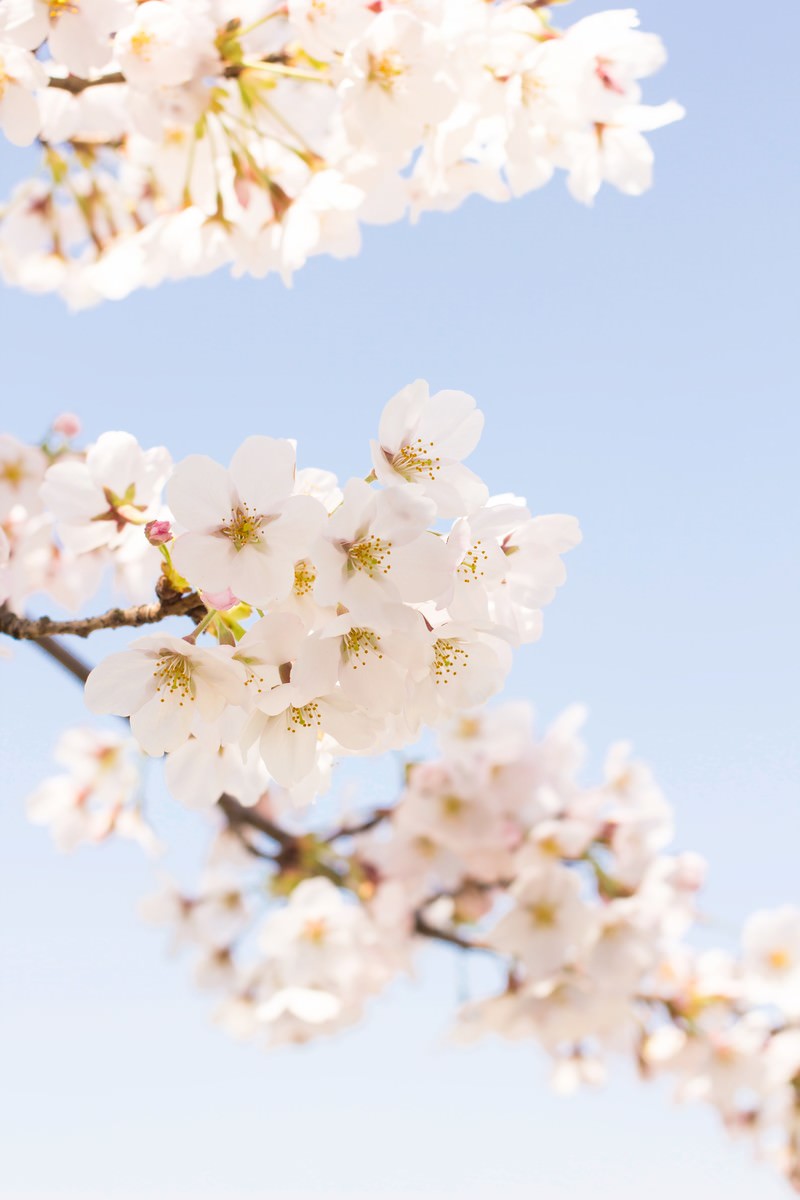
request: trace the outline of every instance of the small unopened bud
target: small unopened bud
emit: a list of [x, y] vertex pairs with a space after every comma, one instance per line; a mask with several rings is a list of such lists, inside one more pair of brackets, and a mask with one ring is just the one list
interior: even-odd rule
[[203, 602], [207, 608], [219, 611], [226, 611], [234, 607], [240, 602], [233, 592], [229, 588], [222, 592], [214, 593], [202, 591], [200, 595]]
[[53, 422], [52, 430], [67, 439], [73, 438], [80, 434], [82, 426], [79, 418], [73, 413], [66, 412], [59, 415]]
[[173, 539], [173, 533], [169, 521], [159, 520], [155, 520], [148, 522], [145, 526], [145, 534], [151, 545], [157, 546], [164, 545]]

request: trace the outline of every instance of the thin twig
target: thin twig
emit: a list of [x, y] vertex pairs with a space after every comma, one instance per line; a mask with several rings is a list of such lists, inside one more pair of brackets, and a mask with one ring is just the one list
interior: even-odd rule
[[85, 684], [92, 668], [76, 656], [54, 638], [47, 636], [43, 636], [35, 640], [35, 645], [46, 654], [57, 662], [78, 680], [81, 684]]
[[279, 825], [252, 808], [244, 806], [231, 795], [224, 793], [217, 803], [224, 814], [230, 826], [235, 829], [247, 826], [268, 836], [285, 850], [295, 850], [298, 845], [298, 839]]
[[351, 825], [344, 825], [334, 832], [326, 837], [325, 841], [332, 842], [341, 838], [355, 836], [371, 830], [380, 824], [390, 816], [394, 810], [390, 808], [380, 808], [362, 821]]
[[[75, 75], [61, 76], [50, 76], [48, 86], [55, 89], [67, 91], [74, 95], [78, 95], [88, 89], [108, 85], [127, 83], [126, 76], [120, 71], [103, 74], [92, 79], [83, 78]], [[246, 71], [247, 67], [243, 64], [234, 63], [226, 65], [220, 73], [221, 77], [227, 79], [236, 79]], [[265, 56], [259, 61], [259, 65], [279, 65], [287, 62], [285, 54], [279, 53]]]
[[440, 941], [466, 951], [477, 951], [494, 955], [498, 954], [493, 948], [484, 943], [463, 938], [455, 932], [445, 930], [431, 924], [424, 915], [423, 910], [419, 910], [415, 913], [414, 922], [414, 931], [417, 935], [434, 940]]
[[48, 82], [48, 86], [59, 90], [66, 90], [75, 96], [90, 88], [111, 84], [125, 83], [127, 78], [120, 72], [113, 72], [91, 79], [86, 79], [73, 75], [63, 76], [51, 76]]
[[22, 617], [5, 608], [0, 608], [0, 632], [16, 640], [30, 640], [37, 641], [57, 635], [70, 635], [85, 638], [96, 630], [129, 627], [133, 628], [157, 623], [168, 617], [186, 615], [198, 610], [205, 614], [206, 610], [197, 592], [184, 595], [166, 597], [157, 603], [131, 607], [126, 609], [115, 607], [93, 617], [64, 620], [56, 620], [46, 616], [35, 618]]

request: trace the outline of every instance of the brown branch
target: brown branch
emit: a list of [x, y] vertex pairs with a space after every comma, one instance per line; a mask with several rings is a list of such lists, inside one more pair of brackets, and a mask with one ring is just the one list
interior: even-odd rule
[[[100, 86], [118, 84], [127, 82], [126, 76], [120, 71], [108, 73], [92, 79], [86, 79], [75, 75], [61, 76], [50, 76], [48, 86], [55, 89], [67, 91], [74, 95], [78, 95], [88, 89]], [[245, 65], [233, 63], [225, 66], [219, 73], [220, 77], [226, 79], [236, 79], [248, 69]], [[260, 61], [267, 63], [286, 63], [286, 55], [279, 53], [264, 56]]]
[[43, 636], [35, 640], [35, 645], [46, 654], [57, 662], [71, 674], [83, 685], [86, 681], [91, 671], [91, 667], [69, 651], [55, 639], [48, 636]]
[[[302, 839], [286, 831], [279, 825], [253, 808], [244, 806], [231, 795], [224, 792], [216, 803], [234, 832], [242, 833], [248, 827], [267, 836], [280, 847], [281, 853], [274, 858], [252, 846], [247, 847], [260, 857], [272, 859], [280, 868], [281, 859], [294, 858], [301, 849]], [[414, 914], [414, 931], [417, 936], [444, 943], [464, 951], [475, 951], [497, 955], [493, 948], [483, 943], [466, 939], [454, 932], [439, 928], [428, 921], [423, 910], [439, 896], [432, 898]], [[89, 666], [54, 639], [45, 635], [34, 640], [37, 647], [57, 662], [84, 685], [90, 672]], [[380, 809], [359, 826], [345, 827], [331, 838], [352, 835], [373, 827], [389, 815], [391, 810]], [[344, 881], [333, 869], [320, 862], [316, 872], [333, 880], [339, 887]]]
[[375, 828], [390, 816], [394, 810], [390, 808], [380, 808], [362, 821], [351, 825], [344, 825], [325, 838], [326, 842], [332, 842], [341, 838], [355, 836]]
[[249, 827], [268, 836], [285, 850], [296, 850], [298, 843], [298, 839], [279, 825], [252, 808], [244, 806], [232, 796], [228, 794], [223, 794], [217, 803], [227, 820], [229, 825], [235, 830], [244, 827]]
[[85, 79], [71, 74], [65, 77], [57, 76], [51, 76], [48, 82], [49, 87], [60, 90], [65, 90], [74, 95], [78, 95], [89, 88], [111, 84], [125, 83], [127, 78], [120, 72], [114, 72], [91, 79]]
[[445, 930], [431, 924], [427, 919], [422, 910], [418, 910], [414, 917], [414, 932], [419, 936], [442, 942], [465, 951], [478, 951], [494, 955], [498, 954], [492, 947], [484, 943], [466, 939], [452, 931]]
[[129, 627], [133, 628], [157, 623], [169, 616], [182, 616], [198, 611], [204, 615], [207, 611], [197, 592], [186, 595], [168, 595], [157, 603], [124, 609], [117, 607], [92, 617], [67, 620], [55, 620], [49, 617], [29, 618], [19, 616], [6, 608], [0, 608], [0, 632], [16, 640], [27, 640], [40, 641], [53, 635], [70, 635], [85, 638], [96, 630]]

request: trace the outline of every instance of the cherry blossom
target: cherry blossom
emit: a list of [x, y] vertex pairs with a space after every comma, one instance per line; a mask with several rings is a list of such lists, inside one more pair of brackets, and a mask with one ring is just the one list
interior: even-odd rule
[[198, 722], [209, 723], [219, 718], [227, 705], [243, 699], [246, 675], [243, 667], [222, 647], [202, 649], [178, 637], [163, 634], [144, 637], [135, 641], [129, 649], [109, 656], [91, 674], [86, 685], [86, 704], [94, 712], [129, 716], [134, 736], [145, 754], [158, 756], [185, 743]]
[[134, 437], [126, 433], [109, 432], [102, 435], [88, 450], [84, 459], [75, 458], [57, 462], [47, 469], [40, 496], [51, 511], [59, 515], [59, 531], [64, 542], [77, 553], [123, 541], [131, 525], [145, 525], [159, 504], [161, 491], [172, 468], [171, 458], [164, 447], [143, 451]]
[[67, 773], [46, 779], [26, 800], [27, 817], [34, 823], [48, 826], [58, 848], [66, 852], [83, 843], [98, 843], [113, 834], [136, 840], [150, 853], [158, 852], [159, 843], [143, 816], [139, 802], [141, 784], [135, 742], [131, 739], [107, 732], [85, 728], [76, 728], [65, 732], [55, 747], [54, 756]]
[[205, 456], [193, 456], [177, 466], [169, 485], [168, 502], [177, 522], [188, 531], [176, 539], [172, 554], [178, 570], [195, 585], [212, 593], [230, 588], [236, 596], [262, 608], [287, 597], [293, 586], [295, 562], [313, 543], [324, 522], [325, 511], [314, 497], [294, 495], [295, 452], [291, 443], [266, 437], [249, 437], [234, 455], [229, 472]]
[[426, 382], [420, 379], [397, 394], [384, 408], [380, 424], [378, 442], [372, 446], [373, 467], [379, 480], [387, 485], [413, 483], [436, 504], [438, 516], [457, 517], [473, 511], [484, 505], [489, 496], [485, 484], [462, 464], [461, 460], [475, 449], [483, 429], [483, 418], [472, 397], [460, 392], [440, 392], [431, 397]]
[[661, 68], [666, 55], [658, 36], [641, 32], [632, 9], [599, 13], [559, 28], [549, 5], [475, 0], [386, 0], [382, 3], [319, 4], [316, 0], [221, 2], [217, 0], [79, 0], [12, 0], [0, 12], [0, 125], [11, 142], [28, 143], [41, 132], [44, 144], [43, 178], [21, 182], [0, 218], [0, 266], [5, 280], [35, 291], [59, 291], [73, 307], [85, 307], [167, 279], [203, 274], [229, 263], [235, 275], [280, 273], [286, 282], [313, 256], [324, 253], [342, 258], [360, 252], [362, 224], [454, 209], [473, 194], [499, 202], [541, 186], [561, 170], [574, 197], [590, 204], [604, 180], [633, 196], [651, 184], [653, 154], [646, 135], [683, 116], [678, 103], [645, 104], [640, 81]]

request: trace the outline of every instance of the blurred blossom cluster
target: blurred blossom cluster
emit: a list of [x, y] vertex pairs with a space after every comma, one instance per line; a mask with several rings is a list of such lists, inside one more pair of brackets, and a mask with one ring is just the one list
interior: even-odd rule
[[[553, 1087], [563, 1092], [603, 1082], [610, 1060], [627, 1057], [644, 1077], [670, 1075], [679, 1100], [712, 1104], [732, 1134], [744, 1137], [795, 1186], [800, 1185], [797, 1132], [800, 1122], [800, 908], [756, 912], [745, 924], [739, 954], [695, 949], [690, 940], [706, 866], [696, 854], [666, 852], [673, 833], [671, 810], [649, 770], [622, 743], [610, 747], [599, 784], [586, 787], [579, 780], [585, 752], [579, 733], [585, 713], [575, 706], [536, 738], [529, 706], [519, 703], [465, 713], [441, 729], [439, 757], [407, 764], [400, 794], [385, 808], [323, 819], [314, 806], [298, 810], [284, 789], [267, 784], [251, 808], [227, 796], [215, 811], [211, 850], [195, 887], [183, 888], [167, 876], [141, 906], [144, 918], [168, 928], [173, 948], [190, 952], [196, 985], [216, 996], [215, 1021], [231, 1035], [267, 1047], [332, 1035], [360, 1020], [370, 998], [413, 970], [423, 947], [439, 945], [494, 961], [497, 983], [456, 1010], [452, 1037], [462, 1043], [489, 1035], [534, 1043], [553, 1061]], [[74, 772], [74, 790], [104, 799], [103, 777], [85, 773], [89, 734], [66, 734], [61, 760]], [[30, 802], [36, 820], [50, 819], [63, 844], [65, 780], [48, 782]], [[102, 760], [109, 741], [98, 736], [95, 760]], [[80, 837], [76, 815], [69, 842]]]
[[641, 194], [651, 183], [653, 155], [645, 134], [683, 116], [677, 102], [643, 105], [640, 81], [660, 68], [666, 56], [660, 38], [640, 31], [632, 8], [601, 12], [560, 29], [547, 4], [508, 0], [287, 0], [6, 0], [0, 7], [0, 128], [15, 145], [42, 144], [45, 170], [14, 189], [0, 220], [0, 269], [6, 281], [34, 291], [58, 291], [79, 308], [169, 279], [204, 274], [228, 263], [236, 274], [280, 273], [286, 281], [314, 254], [357, 254], [362, 222], [385, 223], [432, 210], [451, 211], [473, 194], [499, 201], [542, 187], [560, 169], [576, 199], [590, 203], [605, 180], [629, 195]]

